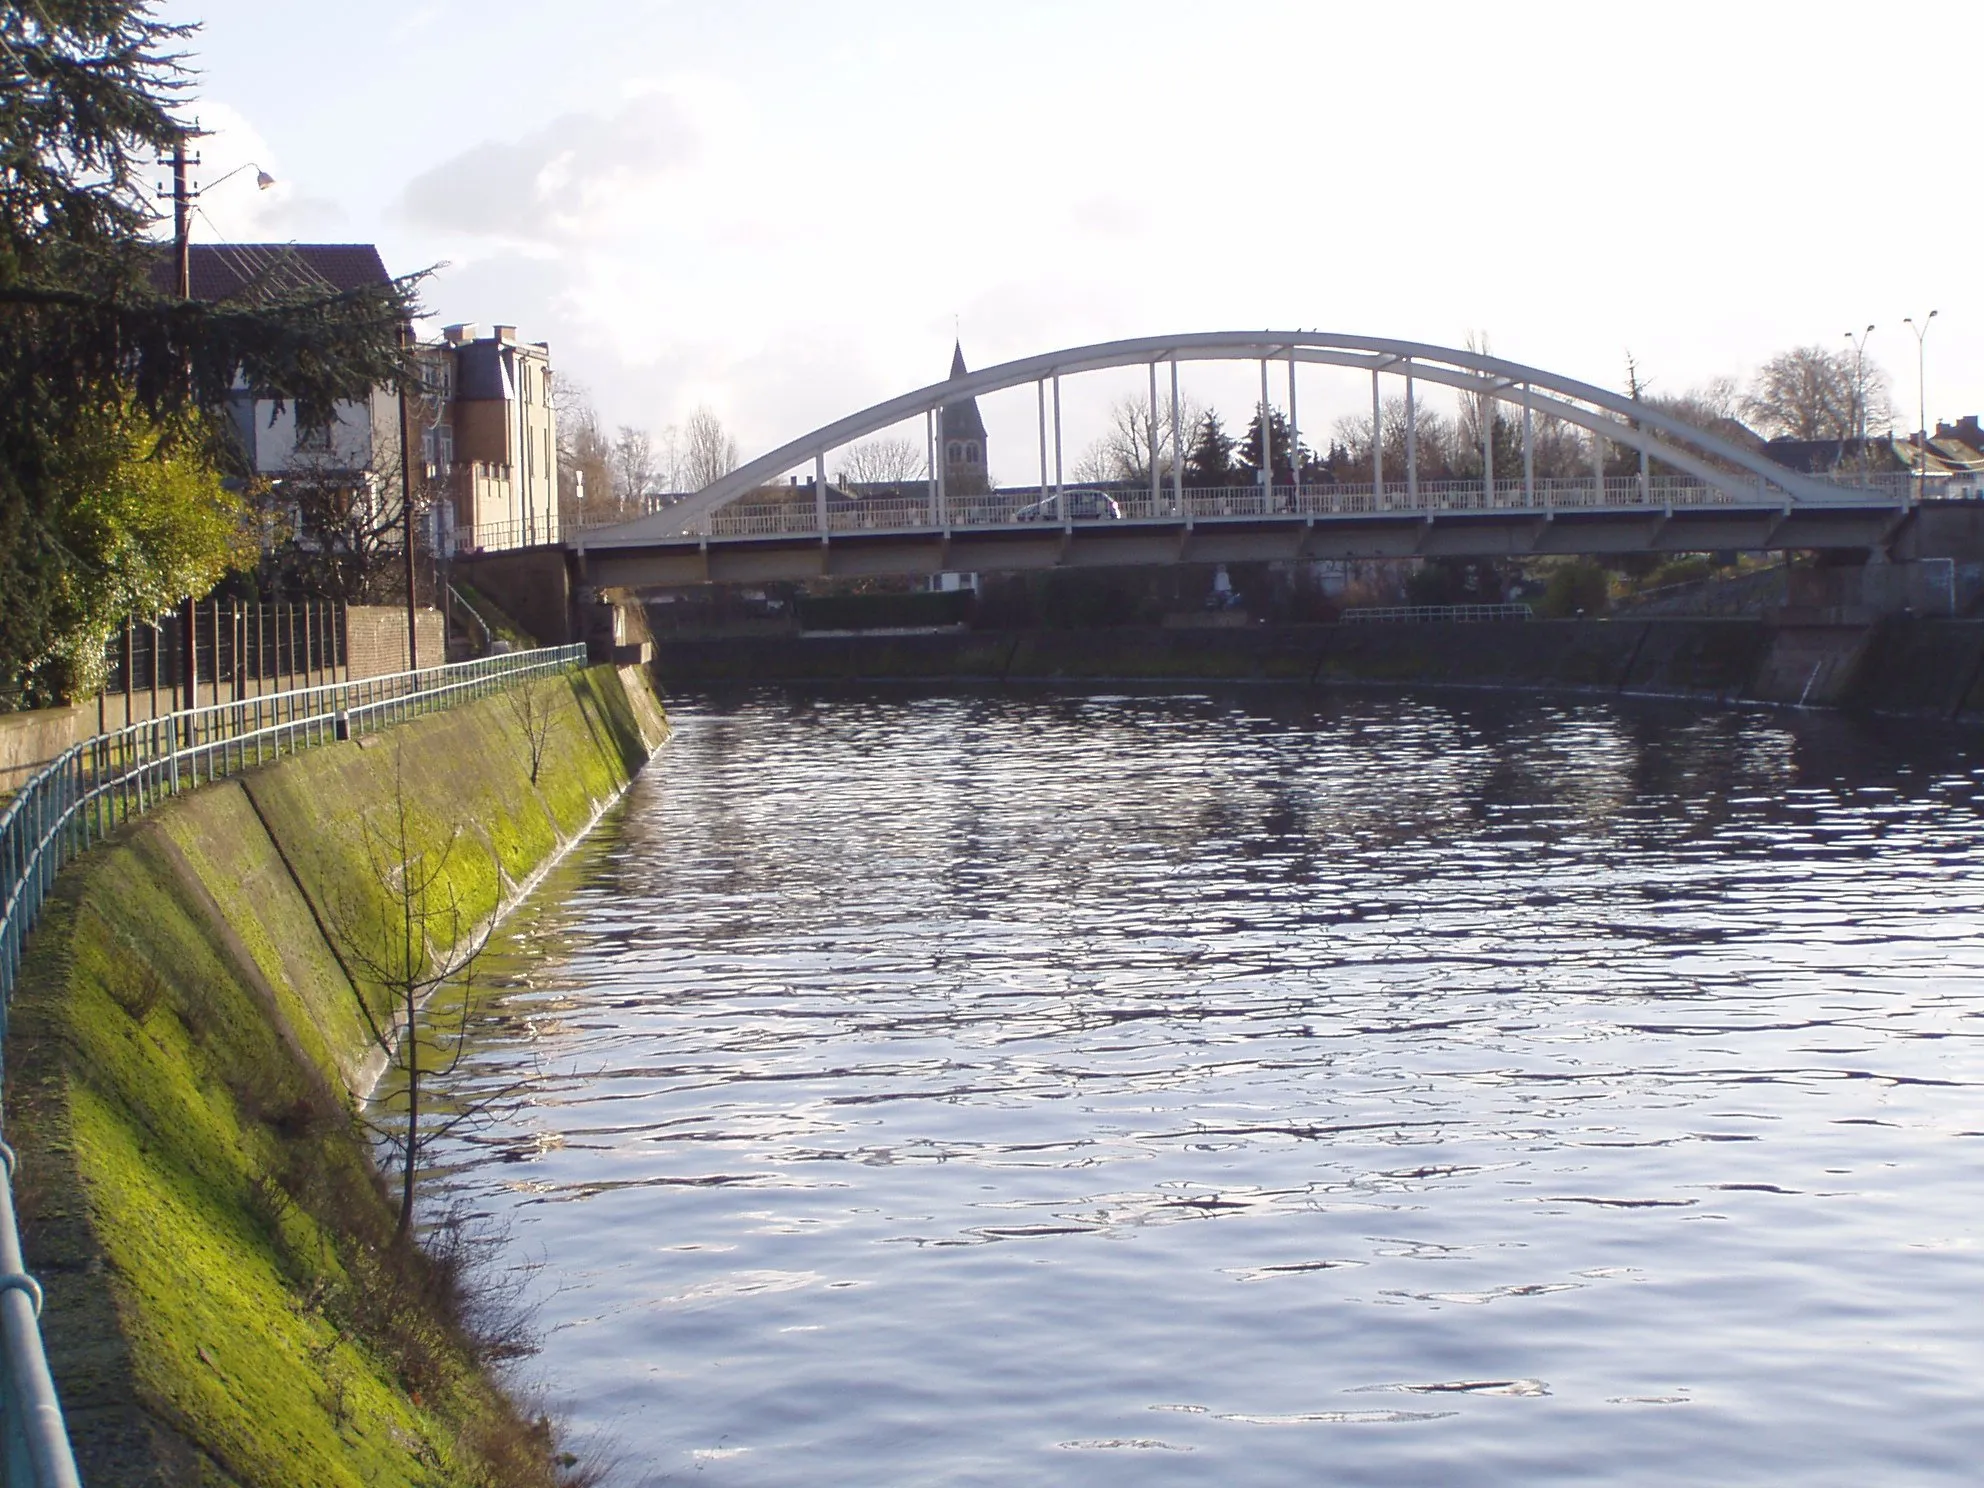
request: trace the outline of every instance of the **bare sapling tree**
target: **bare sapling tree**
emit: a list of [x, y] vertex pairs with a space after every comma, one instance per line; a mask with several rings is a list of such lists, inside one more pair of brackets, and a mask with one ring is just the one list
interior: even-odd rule
[[533, 675], [506, 689], [500, 694], [512, 721], [528, 752], [530, 784], [536, 786], [558, 722], [557, 695], [562, 685], [555, 677]]
[[[488, 1107], [487, 1099], [442, 1115], [427, 1111], [425, 1085], [453, 1073], [466, 1049], [475, 968], [492, 932], [493, 917], [475, 917], [464, 902], [457, 880], [469, 870], [458, 826], [435, 846], [417, 818], [396, 749], [392, 795], [362, 822], [370, 878], [360, 891], [331, 905], [327, 919], [338, 951], [354, 983], [355, 999], [368, 1034], [396, 1076], [379, 1116], [368, 1123], [389, 1148], [401, 1190], [394, 1241], [404, 1244], [412, 1233], [418, 1175], [424, 1154], [447, 1134]], [[449, 989], [448, 1005], [439, 1017], [422, 1018], [422, 1010], [441, 989]]]

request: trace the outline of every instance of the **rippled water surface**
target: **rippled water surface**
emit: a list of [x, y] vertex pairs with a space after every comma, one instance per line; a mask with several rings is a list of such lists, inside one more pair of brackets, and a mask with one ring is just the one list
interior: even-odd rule
[[534, 1369], [576, 1424], [617, 1442], [624, 1480], [743, 1484], [1959, 1484], [1984, 1478], [1984, 1111], [1979, 1111], [1984, 772], [1970, 742], [1773, 716], [1668, 714], [1533, 701], [1251, 695], [750, 696], [678, 706], [676, 741], [507, 929], [493, 968], [505, 984], [456, 1083], [468, 1094], [528, 1080], [529, 1097], [451, 1146], [449, 1183], [506, 1220], [548, 1332]]

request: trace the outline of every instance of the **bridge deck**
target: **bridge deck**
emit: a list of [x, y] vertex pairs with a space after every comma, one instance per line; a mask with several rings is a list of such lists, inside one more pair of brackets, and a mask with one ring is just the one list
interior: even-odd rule
[[1869, 494], [1866, 499], [1810, 504], [1735, 501], [1670, 507], [1648, 505], [1147, 517], [1055, 523], [1015, 522], [981, 525], [907, 525], [842, 530], [637, 537], [622, 530], [575, 538], [583, 583], [612, 588], [674, 587], [716, 582], [758, 582], [836, 576], [920, 575], [948, 571], [986, 572], [1210, 562], [1677, 553], [1722, 550], [1853, 549], [1888, 545], [1912, 512], [1907, 501]]

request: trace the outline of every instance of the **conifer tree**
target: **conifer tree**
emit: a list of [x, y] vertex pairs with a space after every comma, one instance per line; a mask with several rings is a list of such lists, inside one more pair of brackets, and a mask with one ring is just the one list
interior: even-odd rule
[[1208, 411], [1198, 426], [1186, 458], [1183, 480], [1186, 486], [1198, 488], [1216, 488], [1229, 484], [1233, 476], [1233, 439], [1225, 433], [1221, 420], [1215, 412]]
[[155, 286], [165, 248], [152, 237], [158, 219], [147, 189], [155, 161], [195, 134], [183, 114], [190, 80], [184, 50], [194, 28], [163, 22], [147, 0], [36, 0], [0, 6], [0, 596], [0, 692], [30, 684], [50, 659], [73, 653], [84, 615], [101, 614], [103, 587], [115, 582], [113, 553], [129, 553], [133, 535], [103, 523], [103, 503], [88, 511], [111, 427], [156, 433], [145, 457], [186, 459], [217, 471], [238, 460], [218, 412], [237, 384], [258, 395], [327, 407], [406, 377], [400, 330], [413, 313], [415, 277], [340, 294], [264, 282], [223, 303], [191, 303]]

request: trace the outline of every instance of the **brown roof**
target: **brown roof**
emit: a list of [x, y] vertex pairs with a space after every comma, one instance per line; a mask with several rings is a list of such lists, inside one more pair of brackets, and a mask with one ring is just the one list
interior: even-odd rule
[[[339, 292], [392, 281], [375, 246], [368, 244], [193, 244], [190, 249], [191, 298], [202, 301], [219, 301], [231, 298], [254, 286], [276, 291]], [[165, 246], [153, 273], [155, 286], [171, 291], [174, 271], [171, 247]]]

